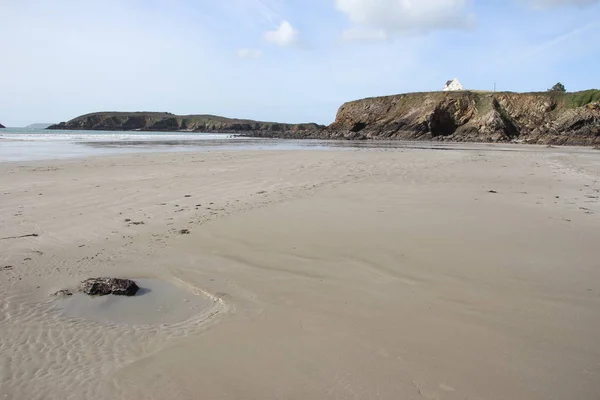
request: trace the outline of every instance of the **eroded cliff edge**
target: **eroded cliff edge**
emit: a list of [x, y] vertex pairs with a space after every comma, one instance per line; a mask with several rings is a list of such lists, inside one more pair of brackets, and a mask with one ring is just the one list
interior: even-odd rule
[[589, 90], [584, 92], [566, 93], [534, 93], [449, 92], [415, 93], [365, 99], [344, 104], [339, 110], [335, 122], [326, 130], [329, 138], [366, 139], [441, 140], [472, 142], [517, 142], [546, 144], [599, 145], [600, 141], [600, 90]]
[[284, 132], [319, 131], [326, 127], [311, 123], [303, 124], [286, 124], [239, 119], [233, 119], [210, 115], [194, 115], [180, 116], [169, 113], [149, 112], [100, 112], [83, 115], [66, 122], [54, 125], [47, 128], [53, 130], [93, 130], [116, 131], [174, 131], [220, 133], [243, 133], [262, 132], [275, 134]]

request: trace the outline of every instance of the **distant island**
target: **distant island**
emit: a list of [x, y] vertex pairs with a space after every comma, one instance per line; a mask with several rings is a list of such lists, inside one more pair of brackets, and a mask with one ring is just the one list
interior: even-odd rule
[[242, 119], [234, 119], [211, 115], [192, 115], [180, 116], [169, 113], [151, 112], [100, 112], [81, 116], [66, 122], [50, 126], [46, 129], [55, 130], [61, 129], [72, 130], [136, 131], [172, 131], [218, 133], [251, 133], [256, 132], [275, 133], [323, 130], [325, 127], [314, 123], [300, 124], [292, 124], [258, 121]]
[[167, 113], [131, 112], [106, 112], [87, 114], [66, 122], [51, 126], [47, 129], [94, 130], [213, 132], [238, 133], [246, 136], [259, 137], [305, 139], [333, 139], [364, 140], [368, 139], [449, 141], [462, 142], [507, 142], [566, 145], [600, 145], [600, 90], [595, 90], [567, 93], [551, 91], [528, 93], [467, 91], [450, 91], [402, 94], [391, 96], [370, 98], [346, 103], [340, 107], [335, 122], [327, 127], [313, 123], [291, 124], [234, 119], [208, 115], [179, 116]]
[[27, 126], [24, 128], [31, 129], [46, 129], [51, 126], [55, 124], [53, 123], [35, 123]]

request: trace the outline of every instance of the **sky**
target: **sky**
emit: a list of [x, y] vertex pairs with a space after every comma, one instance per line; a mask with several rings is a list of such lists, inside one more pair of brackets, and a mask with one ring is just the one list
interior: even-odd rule
[[20, 127], [32, 123], [65, 121], [82, 114], [98, 111], [166, 111], [178, 114], [212, 114], [231, 117], [294, 123], [305, 122], [332, 123], [341, 103], [361, 98], [409, 92], [441, 90], [448, 79], [458, 78], [467, 89], [512, 91], [543, 91], [560, 81], [571, 91], [600, 87], [600, 0], [93, 0], [0, 0], [0, 124]]

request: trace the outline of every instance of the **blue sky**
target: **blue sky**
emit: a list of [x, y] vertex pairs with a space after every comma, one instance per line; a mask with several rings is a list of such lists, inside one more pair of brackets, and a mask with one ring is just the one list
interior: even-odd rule
[[522, 91], [544, 90], [561, 80], [570, 91], [600, 87], [600, 0], [102, 0], [0, 0], [0, 122], [8, 126], [21, 126], [36, 122], [59, 122], [93, 111], [168, 111], [179, 114], [205, 113], [273, 121], [331, 123], [342, 102], [366, 97], [416, 91], [440, 90], [447, 79], [458, 77], [468, 89], [492, 89], [495, 81], [499, 90]]

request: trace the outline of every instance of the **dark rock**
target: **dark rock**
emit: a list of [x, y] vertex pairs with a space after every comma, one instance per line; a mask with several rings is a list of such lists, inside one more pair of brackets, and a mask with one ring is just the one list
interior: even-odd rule
[[189, 229], [182, 229], [178, 232], [183, 235], [186, 234], [186, 235], [191, 233]]
[[0, 125], [0, 129], [6, 128], [5, 127], [5, 125], [4, 127], [1, 123]]
[[367, 124], [366, 124], [362, 122], [355, 122], [351, 128], [350, 127], [350, 131], [355, 133], [359, 132], [367, 127]]
[[128, 296], [135, 296], [139, 288], [135, 282], [127, 279], [112, 278], [108, 278], [91, 278], [84, 281], [80, 284], [79, 289], [82, 293], [92, 296], [103, 296], [107, 295]]
[[68, 297], [73, 295], [73, 294], [70, 290], [66, 289], [62, 289], [64, 290], [60, 290], [52, 294], [53, 297]]

